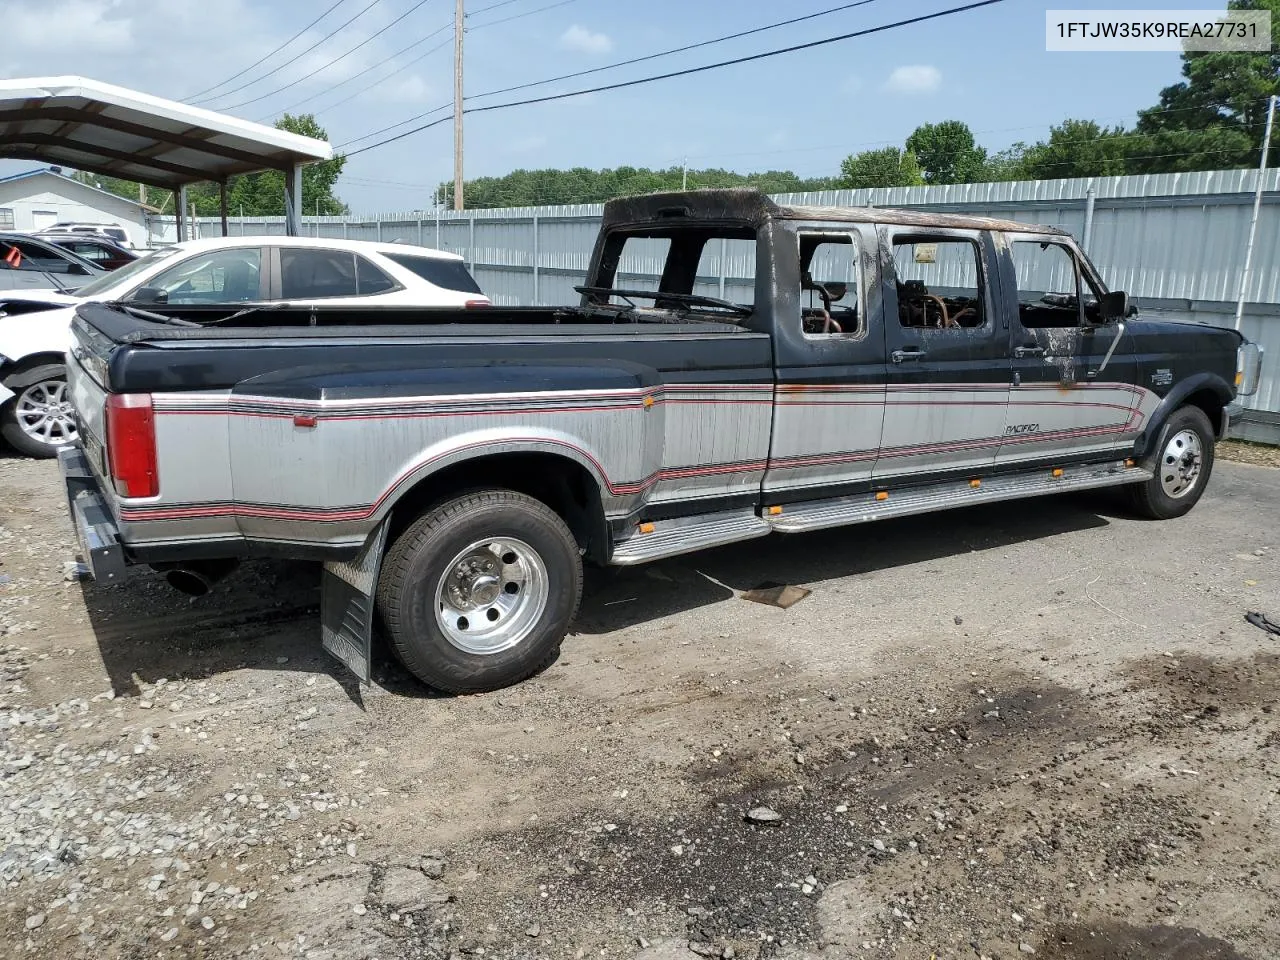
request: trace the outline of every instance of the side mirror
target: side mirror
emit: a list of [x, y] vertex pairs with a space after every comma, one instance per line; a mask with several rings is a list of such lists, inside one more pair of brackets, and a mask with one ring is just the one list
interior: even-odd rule
[[1102, 296], [1099, 305], [1099, 317], [1102, 322], [1110, 322], [1121, 321], [1132, 315], [1127, 293], [1123, 291], [1112, 291]]
[[162, 288], [145, 286], [138, 289], [130, 299], [132, 302], [143, 303], [164, 304], [168, 302], [168, 292]]

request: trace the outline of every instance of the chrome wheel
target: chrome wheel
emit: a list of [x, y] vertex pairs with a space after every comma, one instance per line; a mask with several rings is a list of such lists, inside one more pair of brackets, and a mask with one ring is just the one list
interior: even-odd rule
[[501, 538], [478, 541], [457, 554], [447, 565], [436, 590], [436, 618], [441, 630], [452, 645], [469, 654], [490, 655], [510, 649], [526, 638], [538, 623], [548, 605], [549, 579], [544, 561], [531, 546], [520, 540]]
[[1203, 449], [1199, 435], [1190, 429], [1183, 429], [1174, 434], [1169, 440], [1162, 454], [1159, 465], [1161, 485], [1164, 493], [1171, 498], [1176, 499], [1183, 497], [1195, 488], [1203, 468]]
[[76, 436], [76, 426], [72, 407], [67, 395], [67, 385], [65, 380], [47, 380], [30, 385], [18, 395], [15, 401], [15, 415], [16, 421], [23, 433], [38, 443], [50, 446], [60, 446], [72, 442]]

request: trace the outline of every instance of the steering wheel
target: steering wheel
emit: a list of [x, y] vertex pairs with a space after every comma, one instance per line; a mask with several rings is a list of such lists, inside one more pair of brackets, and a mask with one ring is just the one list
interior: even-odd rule
[[931, 300], [935, 302], [941, 311], [941, 319], [940, 328], [946, 328], [956, 326], [955, 322], [950, 318], [948, 309], [946, 304], [941, 297], [931, 294], [924, 294], [923, 299]]
[[823, 283], [813, 282], [812, 286], [819, 294], [823, 302], [822, 316], [823, 320], [823, 333], [843, 333], [842, 325], [831, 316], [831, 311], [833, 299], [827, 287]]

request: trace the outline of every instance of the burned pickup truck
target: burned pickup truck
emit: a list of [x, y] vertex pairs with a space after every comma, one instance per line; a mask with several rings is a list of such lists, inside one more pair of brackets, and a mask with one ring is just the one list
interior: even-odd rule
[[448, 691], [483, 691], [526, 679], [553, 660], [580, 604], [583, 562], [625, 566], [734, 542], [1063, 491], [1124, 485], [1143, 516], [1172, 519], [1192, 509], [1210, 480], [1215, 444], [1258, 381], [1260, 351], [1232, 330], [1135, 319], [1124, 293], [1110, 291], [1068, 234], [1015, 222], [907, 211], [781, 206], [749, 190], [648, 195], [608, 203], [580, 303], [566, 307], [417, 310], [236, 307], [212, 312], [125, 304], [82, 305], [75, 323], [69, 382], [82, 444], [61, 454], [73, 518], [96, 577], [117, 578], [127, 564], [151, 564], [188, 589], [200, 590], [237, 557], [272, 555], [325, 561], [322, 631], [327, 645], [367, 678], [370, 632], [379, 620], [397, 657], [426, 684]]

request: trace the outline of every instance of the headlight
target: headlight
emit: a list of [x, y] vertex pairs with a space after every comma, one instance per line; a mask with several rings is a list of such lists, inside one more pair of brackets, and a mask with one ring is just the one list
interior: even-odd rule
[[1256, 392], [1260, 384], [1263, 350], [1261, 346], [1247, 341], [1238, 348], [1237, 357], [1237, 367], [1235, 379], [1237, 394], [1241, 396], [1251, 396]]

